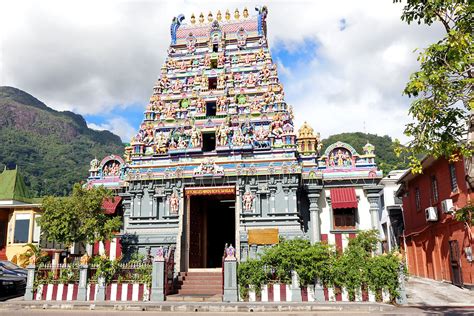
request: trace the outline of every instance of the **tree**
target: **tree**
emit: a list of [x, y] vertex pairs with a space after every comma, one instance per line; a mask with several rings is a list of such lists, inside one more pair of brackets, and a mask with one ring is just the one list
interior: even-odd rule
[[[412, 74], [404, 90], [404, 94], [414, 98], [409, 111], [415, 122], [407, 124], [404, 133], [412, 139], [405, 148], [400, 147], [399, 152], [406, 150], [409, 154], [410, 166], [414, 172], [421, 172], [420, 156], [424, 155], [443, 156], [452, 161], [459, 159], [461, 155], [465, 157], [467, 178], [472, 190], [474, 183], [473, 157], [474, 141], [473, 131], [474, 127], [473, 78], [474, 74], [473, 63], [473, 45], [474, 5], [468, 0], [407, 0], [401, 19], [409, 24], [415, 22], [430, 25], [436, 22], [441, 23], [445, 31], [445, 36], [437, 42], [432, 44], [419, 54], [420, 70]], [[395, 3], [403, 1], [394, 0]]]
[[45, 237], [50, 241], [54, 241], [70, 245], [74, 242], [85, 242], [89, 244], [98, 241], [104, 241], [113, 237], [115, 232], [119, 230], [121, 226], [121, 217], [110, 217], [105, 214], [102, 205], [104, 199], [111, 198], [111, 191], [103, 187], [95, 188], [84, 188], [79, 184], [75, 184], [71, 195], [67, 197], [56, 197], [50, 196], [43, 199], [42, 205], [43, 213], [38, 222]]

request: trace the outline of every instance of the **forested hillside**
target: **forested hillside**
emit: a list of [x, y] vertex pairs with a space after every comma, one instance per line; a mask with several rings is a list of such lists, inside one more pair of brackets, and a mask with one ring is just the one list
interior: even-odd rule
[[89, 161], [95, 157], [99, 159], [109, 154], [123, 155], [123, 144], [118, 136], [107, 131], [96, 131], [88, 128], [83, 117], [69, 111], [60, 112], [53, 110], [37, 99], [24, 91], [11, 87], [0, 87], [0, 170], [6, 167], [13, 168], [17, 165], [34, 195], [38, 196], [49, 195], [65, 195], [72, 189], [72, 184], [86, 179], [88, 175]]

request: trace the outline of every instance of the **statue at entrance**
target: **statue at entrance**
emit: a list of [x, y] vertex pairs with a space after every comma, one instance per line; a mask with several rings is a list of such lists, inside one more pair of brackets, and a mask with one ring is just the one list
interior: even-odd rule
[[175, 214], [177, 214], [179, 209], [179, 198], [177, 193], [175, 190], [171, 196], [169, 201], [170, 205], [170, 213]]
[[253, 199], [254, 201], [255, 197], [248, 189], [244, 194], [242, 198], [244, 208], [244, 212], [245, 211], [249, 212], [252, 211], [253, 203]]

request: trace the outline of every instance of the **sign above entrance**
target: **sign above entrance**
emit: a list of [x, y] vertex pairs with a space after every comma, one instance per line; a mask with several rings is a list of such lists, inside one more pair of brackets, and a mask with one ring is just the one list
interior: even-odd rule
[[208, 195], [235, 195], [235, 187], [233, 186], [223, 186], [221, 187], [200, 187], [186, 188], [185, 191], [186, 196]]
[[279, 241], [279, 233], [277, 228], [270, 228], [266, 229], [252, 229], [248, 231], [248, 244], [251, 245], [270, 245], [277, 244]]

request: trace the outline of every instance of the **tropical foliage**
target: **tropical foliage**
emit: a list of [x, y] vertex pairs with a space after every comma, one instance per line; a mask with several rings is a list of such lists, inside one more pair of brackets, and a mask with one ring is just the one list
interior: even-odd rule
[[[474, 103], [473, 98], [474, 71], [473, 67], [474, 57], [473, 29], [474, 23], [474, 6], [470, 0], [451, 0], [447, 1], [433, 0], [407, 0], [403, 10], [402, 20], [406, 22], [431, 25], [438, 22], [445, 30], [444, 36], [438, 41], [432, 44], [419, 53], [418, 60], [420, 64], [420, 69], [411, 75], [410, 79], [405, 88], [404, 93], [410, 97], [414, 98], [409, 111], [415, 122], [406, 125], [405, 134], [412, 139], [406, 147], [400, 148], [398, 152], [408, 152], [410, 161], [410, 166], [414, 172], [421, 172], [420, 155], [430, 154], [436, 157], [443, 156], [451, 160], [459, 159], [459, 153], [466, 157], [471, 157], [473, 153], [473, 146], [472, 141], [466, 141], [468, 137], [469, 124], [473, 124]], [[394, 0], [395, 3], [402, 0]]]
[[382, 289], [388, 291], [393, 301], [399, 294], [399, 274], [402, 263], [400, 255], [396, 252], [380, 255], [374, 255], [378, 243], [377, 230], [359, 232], [356, 237], [350, 240], [344, 252], [337, 251], [331, 246], [324, 242], [311, 244], [305, 239], [283, 240], [278, 244], [264, 250], [258, 258], [250, 259], [241, 263], [238, 268], [238, 279], [241, 297], [246, 297], [251, 288], [260, 293], [262, 285], [270, 283], [282, 283], [287, 284], [291, 283], [292, 270], [298, 274], [300, 286], [306, 286], [310, 284], [315, 284], [316, 279], [321, 284], [338, 289], [345, 288], [348, 292], [350, 300], [355, 300], [356, 295], [362, 288], [369, 289], [375, 293], [378, 300], [380, 300]]
[[87, 189], [83, 187], [79, 184], [75, 184], [71, 195], [67, 197], [55, 197], [51, 196], [44, 198], [42, 204], [43, 214], [38, 220], [38, 224], [42, 227], [42, 232], [47, 240], [66, 244], [70, 245], [74, 242], [84, 242], [89, 244], [99, 241], [104, 241], [113, 237], [115, 232], [119, 231], [122, 223], [121, 218], [117, 216], [111, 218], [105, 214], [102, 208], [103, 199], [111, 198], [111, 191], [102, 187]]

